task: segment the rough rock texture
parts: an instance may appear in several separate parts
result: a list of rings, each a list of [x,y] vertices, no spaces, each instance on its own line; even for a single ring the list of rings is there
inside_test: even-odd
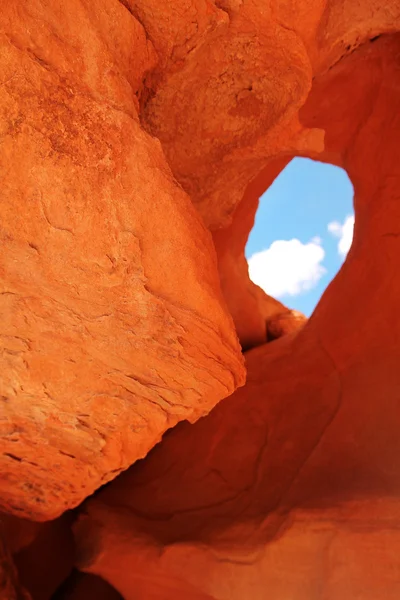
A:
[[[0,67],[0,241],[0,374],[0,495],[3,569],[1,582],[10,600],[25,586],[33,600],[73,600],[91,596],[132,600],[397,600],[400,595],[400,325],[399,318],[400,172],[398,154],[400,131],[400,0],[214,0],[101,0],[95,3],[84,0],[12,0],[2,7]],[[352,250],[311,318],[306,322],[249,281],[244,250],[261,194],[295,154],[343,166],[355,188],[355,230]],[[78,504],[107,481],[107,485],[75,511],[43,524]],[[246,354],[247,381],[244,387],[243,362],[236,333]]]
[[[184,418],[194,422],[245,380],[235,331],[221,296],[214,252],[210,238],[185,193],[174,180],[158,142],[141,129],[136,112],[138,88],[144,73],[154,63],[154,51],[141,26],[119,2],[102,0],[92,14],[90,1],[76,0],[67,4],[30,0],[22,4],[14,0],[4,7],[1,23],[0,81],[2,145],[1,149],[0,260],[1,359],[0,404],[1,455],[0,503],[3,509],[28,518],[49,519],[80,502],[95,489],[148,452],[165,430]]]
[[[398,599],[400,592],[400,437],[399,385],[400,331],[396,316],[400,286],[398,271],[400,207],[399,199],[400,177],[396,150],[400,133],[400,37],[384,36],[361,47],[316,80],[301,115],[305,123],[326,130],[326,149],[321,158],[345,166],[355,187],[356,226],[353,245],[343,268],[327,290],[311,319],[300,331],[247,353],[247,385],[215,408],[209,416],[194,425],[180,424],[148,455],[89,502],[76,527],[79,567],[108,579],[126,599],[171,598],[233,600],[265,598],[303,600]]]

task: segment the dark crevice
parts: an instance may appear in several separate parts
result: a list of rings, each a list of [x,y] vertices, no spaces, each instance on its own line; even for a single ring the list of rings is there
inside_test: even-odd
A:
[[[15,461],[22,462],[22,458],[19,457],[13,454],[6,452],[2,454],[8,457]]]
[[[129,4],[128,0],[118,0],[120,4],[121,4],[127,9],[130,14],[136,18],[130,5]]]

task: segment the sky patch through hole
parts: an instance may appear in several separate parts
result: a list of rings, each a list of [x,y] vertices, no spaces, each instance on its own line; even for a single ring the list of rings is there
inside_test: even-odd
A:
[[[250,278],[269,294],[279,299],[285,304],[310,316],[324,291],[341,266],[351,245],[354,221],[353,200],[353,187],[346,172],[338,167],[304,158],[295,158],[288,164],[261,198],[254,225],[249,237],[246,249]]]

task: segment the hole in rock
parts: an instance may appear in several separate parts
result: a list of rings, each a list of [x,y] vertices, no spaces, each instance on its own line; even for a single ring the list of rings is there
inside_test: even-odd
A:
[[[254,226],[250,234],[246,248],[246,257],[248,261],[250,278],[268,294],[278,299],[290,308],[298,310],[310,316],[324,291],[341,266],[352,243],[354,218],[353,203],[353,187],[346,172],[338,167],[304,158],[294,158],[279,175],[265,193],[261,196]]]

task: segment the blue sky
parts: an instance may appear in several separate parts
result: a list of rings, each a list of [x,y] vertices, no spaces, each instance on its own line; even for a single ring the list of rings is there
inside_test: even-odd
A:
[[[353,224],[353,187],[345,171],[337,167],[303,158],[294,158],[261,198],[254,227],[250,235],[246,248],[250,277],[268,293],[276,297],[289,307],[298,309],[309,317],[326,287],[339,269],[351,244]]]

